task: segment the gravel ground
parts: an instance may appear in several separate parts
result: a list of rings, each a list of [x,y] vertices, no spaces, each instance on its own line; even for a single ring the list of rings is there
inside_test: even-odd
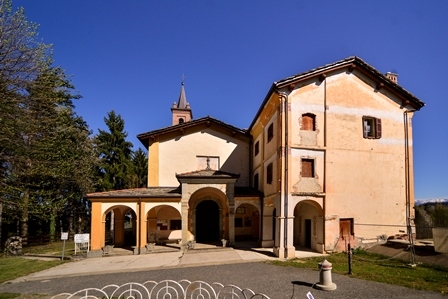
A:
[[[409,298],[448,298],[448,297],[434,292],[420,291],[392,285],[361,280],[342,275],[333,274],[332,279],[338,288],[333,291],[324,291],[313,289],[312,285],[319,280],[319,272],[315,270],[276,266],[266,263],[258,262],[256,263],[242,263],[210,266],[188,267],[182,267],[125,273],[109,274],[100,274],[85,276],[64,277],[37,281],[30,281],[14,283],[7,283],[0,285],[0,293],[7,292],[26,294],[38,294],[53,295],[64,292],[74,292],[89,287],[103,287],[109,284],[123,284],[129,282],[137,282],[142,283],[148,280],[160,281],[166,279],[178,280],[187,279],[191,281],[200,280],[210,283],[219,282],[226,284],[234,284],[242,288],[249,288],[257,292],[264,293],[272,299],[305,298],[309,290],[315,298]]]

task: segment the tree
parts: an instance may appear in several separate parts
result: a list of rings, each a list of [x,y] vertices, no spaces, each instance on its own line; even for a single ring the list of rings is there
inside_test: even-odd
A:
[[[56,231],[56,218],[62,216],[62,212],[73,207],[73,202],[81,201],[84,194],[91,188],[92,169],[94,162],[93,147],[90,140],[88,127],[81,117],[77,116],[74,111],[73,100],[80,97],[71,93],[73,87],[61,68],[47,68],[37,78],[28,84],[26,91],[22,96],[20,108],[22,113],[19,122],[23,122],[15,131],[19,141],[8,160],[8,172],[5,178],[5,193],[10,201],[10,214],[15,216],[20,222],[20,229],[22,237],[28,235],[28,225],[30,217],[47,222],[49,226],[49,234],[54,235]]]
[[[56,229],[56,217],[62,218],[62,212],[70,209],[76,209],[78,204],[83,202],[83,195],[92,188],[92,167],[95,161],[92,143],[89,134],[88,126],[81,117],[74,112],[73,100],[81,97],[71,92],[74,88],[64,73],[61,68],[49,68],[36,79],[28,90],[32,102],[37,106],[35,110],[38,127],[33,129],[39,137],[35,139],[33,146],[36,152],[33,162],[34,163],[33,172],[38,172],[39,176],[33,180],[39,192],[38,196],[34,198],[33,206],[40,219],[49,220],[49,234],[54,236]]]
[[[120,115],[118,115],[112,110],[104,120],[109,130],[110,131],[99,130],[99,133],[95,137],[95,146],[99,160],[99,163],[97,167],[97,174],[98,180],[96,188],[99,191],[119,190],[127,188],[131,185],[133,173],[132,152],[132,143],[126,140],[127,134],[124,129],[125,122]]]
[[[134,166],[134,172],[135,182],[134,182],[132,187],[142,188],[147,186],[148,170],[148,160],[146,155],[143,150],[140,148],[138,150],[134,152],[132,158],[132,162]]]
[[[41,70],[48,66],[51,60],[50,50],[51,46],[45,44],[37,39],[38,32],[36,24],[29,23],[26,18],[22,7],[13,13],[11,0],[0,0],[0,108],[0,179],[1,183],[0,187],[0,191],[3,196],[0,199],[0,211],[3,210],[4,204],[11,205],[11,198],[5,195],[5,178],[10,175],[11,159],[23,143],[18,137],[17,131],[20,131],[20,127],[27,122],[23,121],[25,115],[21,105],[28,84],[38,76]],[[0,212],[0,239],[2,234],[1,225],[3,221],[2,214]],[[24,199],[27,195],[22,193]]]

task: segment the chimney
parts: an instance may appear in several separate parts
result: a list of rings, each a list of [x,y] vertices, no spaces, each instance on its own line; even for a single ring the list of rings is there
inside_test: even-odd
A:
[[[385,75],[388,79],[397,84],[398,84],[398,74],[389,72],[388,71]]]

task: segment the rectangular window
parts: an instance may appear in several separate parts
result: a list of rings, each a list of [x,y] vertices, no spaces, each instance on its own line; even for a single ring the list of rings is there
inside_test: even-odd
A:
[[[301,176],[304,177],[315,177],[314,172],[314,160],[312,159],[302,159],[301,162]]]
[[[254,180],[253,184],[254,188],[258,190],[259,188],[259,175],[258,173],[254,175]]]
[[[259,153],[259,142],[258,140],[255,144],[254,149],[254,154],[256,157]]]
[[[179,220],[175,219],[177,220],[172,219],[171,221],[170,219],[170,230],[180,230],[181,228],[182,222],[179,218]]]
[[[314,115],[310,113],[307,113],[302,115],[302,123],[301,130],[314,131],[315,131],[315,115]]]
[[[243,218],[235,218],[235,227],[243,227]]]
[[[273,124],[272,124],[268,127],[267,138],[267,142],[269,143],[272,139],[274,135],[273,128]]]
[[[272,184],[273,178],[273,164],[271,163],[267,166],[266,175],[266,183],[268,184]]]
[[[353,218],[349,218],[343,219],[341,217],[340,222],[340,236],[343,238],[347,237],[354,236],[354,231]]]
[[[363,116],[362,120],[363,128],[363,137],[366,138],[373,139],[377,139],[381,138],[382,134],[382,128],[381,119],[380,119],[373,117],[367,116]]]

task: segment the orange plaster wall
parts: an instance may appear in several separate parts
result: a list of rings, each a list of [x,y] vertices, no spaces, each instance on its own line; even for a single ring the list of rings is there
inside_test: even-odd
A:
[[[159,142],[154,142],[149,146],[148,151],[148,185],[149,187],[154,186],[159,186]]]
[[[101,248],[104,242],[104,231],[103,233],[104,227],[102,219],[101,206],[101,202],[92,202],[92,206],[91,227],[91,250],[101,250]]]

